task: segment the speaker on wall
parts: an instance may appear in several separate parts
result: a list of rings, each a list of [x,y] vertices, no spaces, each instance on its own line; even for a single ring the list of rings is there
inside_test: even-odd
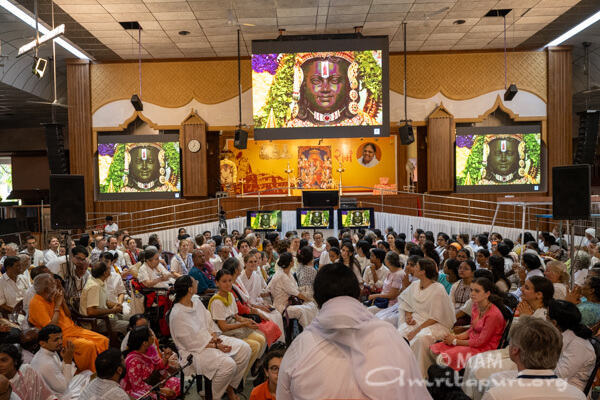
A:
[[[552,182],[553,188],[552,192],[553,198],[553,219],[558,220],[566,220],[589,219],[591,215],[591,199],[590,194],[591,182],[590,165],[574,165],[572,166],[552,167]]]
[[[46,146],[50,172],[52,174],[68,174],[68,166],[65,152],[63,135],[63,131],[62,129],[64,125],[60,124],[45,124]]]
[[[599,127],[600,119],[600,111],[586,111],[578,113],[580,119],[576,150],[573,162],[575,164],[586,164],[593,165],[595,158]]]
[[[248,134],[246,131],[239,129],[235,131],[234,143],[234,147],[237,149],[245,149],[247,148],[247,144]]]
[[[83,175],[50,175],[50,197],[51,219],[51,230],[72,229],[85,229],[86,225],[84,179]]]
[[[414,140],[414,135],[412,125],[408,124],[399,127],[399,134],[402,146],[403,145],[409,145],[413,143],[415,139]]]

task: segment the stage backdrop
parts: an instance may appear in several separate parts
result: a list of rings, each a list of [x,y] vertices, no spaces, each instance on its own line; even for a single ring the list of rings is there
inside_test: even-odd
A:
[[[233,140],[228,140],[226,148],[221,152],[221,182],[224,190],[238,194],[245,193],[276,189],[264,194],[287,194],[288,176],[284,170],[289,170],[290,186],[299,189],[313,190],[338,189],[340,176],[338,170],[341,164],[344,171],[342,175],[342,183],[344,187],[359,186],[363,188],[347,188],[345,192],[371,192],[374,187],[395,190],[396,180],[396,136],[372,141],[357,139],[290,140],[273,142],[248,140],[247,149],[241,150],[233,148]]]

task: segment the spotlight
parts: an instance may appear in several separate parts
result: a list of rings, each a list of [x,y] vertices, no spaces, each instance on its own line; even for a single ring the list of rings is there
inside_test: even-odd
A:
[[[518,89],[517,87],[513,82],[506,91],[504,95],[504,100],[506,101],[510,101],[514,98],[518,91]]]
[[[43,76],[45,72],[47,65],[48,61],[47,60],[42,58],[34,57],[34,61],[32,69],[32,73],[41,79]]]

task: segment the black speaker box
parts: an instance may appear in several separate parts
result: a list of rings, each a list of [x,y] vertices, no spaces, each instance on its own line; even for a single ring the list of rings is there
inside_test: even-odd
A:
[[[302,199],[303,207],[337,207],[339,202],[339,192],[336,190],[331,190],[327,191],[321,190],[316,191],[302,191]]]
[[[413,143],[415,139],[414,140],[414,135],[412,125],[408,124],[403,126],[399,127],[399,134],[402,146],[403,145],[409,145]]]
[[[589,219],[591,215],[591,199],[590,194],[591,182],[590,165],[575,165],[569,166],[552,167],[553,220],[568,220]]]
[[[51,217],[51,230],[85,229],[86,225],[85,200],[84,179],[82,175],[50,175],[50,195]]]
[[[45,124],[46,146],[50,172],[52,174],[68,174],[68,169],[64,146],[63,130],[62,129],[63,125],[59,124]]]
[[[577,143],[577,148],[574,157],[573,164],[586,164],[593,165],[595,158],[599,127],[600,117],[600,112],[596,111],[587,111],[585,112],[578,113],[580,119],[579,124],[579,129]]]
[[[237,149],[245,149],[247,148],[247,144],[248,134],[247,132],[240,129],[239,129],[235,131],[234,146]]]

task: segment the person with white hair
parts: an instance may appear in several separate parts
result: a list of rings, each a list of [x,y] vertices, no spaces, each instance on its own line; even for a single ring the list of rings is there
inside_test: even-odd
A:
[[[5,246],[5,254],[0,260],[0,266],[3,266],[5,261],[7,257],[16,256],[17,256],[18,252],[18,246],[14,243],[11,242],[6,245]]]
[[[597,240],[596,233],[594,228],[589,228],[585,230],[585,236],[581,243],[581,246],[588,246],[592,241],[596,241]]]

